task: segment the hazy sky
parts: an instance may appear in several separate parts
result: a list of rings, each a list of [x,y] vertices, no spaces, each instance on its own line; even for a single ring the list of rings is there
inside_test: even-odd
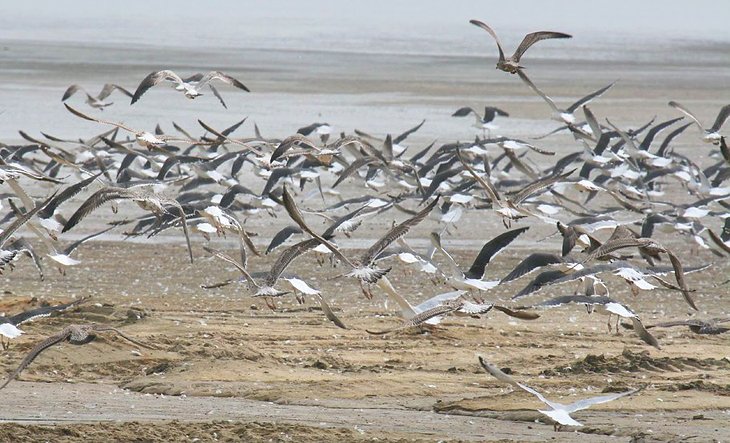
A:
[[[127,0],[123,2],[108,2],[96,0],[76,0],[69,2],[53,0],[3,1],[0,10],[0,38],[22,38],[26,39],[122,41],[129,37],[135,42],[165,45],[178,41],[215,43],[218,30],[228,37],[227,46],[235,45],[237,38],[242,45],[278,40],[276,47],[321,41],[354,39],[365,42],[369,36],[389,36],[422,34],[425,40],[436,40],[444,36],[451,38],[474,38],[476,31],[466,22],[471,18],[479,18],[489,23],[509,39],[534,30],[559,30],[587,38],[619,38],[626,35],[645,35],[655,38],[683,38],[691,36],[712,40],[730,41],[730,2],[711,0],[680,1],[676,0],[654,1],[619,0],[511,1],[371,0],[361,1],[315,0],[304,1],[288,0],[254,1],[229,0],[157,2],[150,0]]]

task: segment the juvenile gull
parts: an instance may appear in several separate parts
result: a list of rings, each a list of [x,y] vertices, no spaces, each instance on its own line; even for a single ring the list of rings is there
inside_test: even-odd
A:
[[[534,32],[526,35],[512,56],[506,58],[501,42],[493,29],[484,23],[478,20],[472,19],[470,23],[481,28],[490,34],[494,39],[497,45],[499,53],[499,59],[495,68],[513,74],[525,68],[520,63],[521,56],[533,45],[539,41],[547,39],[572,38],[571,35],[559,32],[545,31]]]
[[[65,341],[75,345],[81,345],[86,344],[92,341],[96,338],[98,332],[103,332],[110,331],[115,333],[135,345],[149,349],[155,349],[149,345],[144,344],[135,340],[113,327],[99,324],[90,324],[78,325],[74,324],[66,327],[59,333],[48,338],[35,346],[21,362],[17,368],[0,387],[2,389],[22,372],[27,366],[31,364],[36,357],[45,350],[50,347]]]

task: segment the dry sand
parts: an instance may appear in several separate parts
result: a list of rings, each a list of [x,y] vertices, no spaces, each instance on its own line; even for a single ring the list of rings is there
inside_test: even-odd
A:
[[[159,346],[160,350],[140,352],[120,339],[106,335],[87,346],[60,345],[46,352],[2,392],[7,424],[0,426],[0,432],[31,441],[40,437],[53,441],[105,438],[123,440],[227,440],[239,438],[264,441],[465,440],[519,440],[604,441],[616,436],[679,441],[694,436],[701,441],[727,438],[727,411],[730,406],[730,363],[726,336],[699,336],[680,328],[655,332],[664,349],[648,348],[627,330],[619,336],[607,333],[606,318],[574,306],[547,312],[539,319],[528,323],[494,313],[483,319],[449,318],[437,329],[424,333],[417,331],[372,338],[363,329],[382,329],[399,321],[392,302],[386,308],[382,299],[367,302],[350,281],[326,281],[330,268],[313,266],[305,259],[295,263],[293,270],[313,277],[351,330],[340,330],[327,321],[313,301],[299,306],[292,298],[281,299],[277,313],[248,297],[241,284],[207,291],[198,286],[237,276],[234,271],[209,258],[199,256],[194,266],[185,262],[181,246],[104,242],[91,244],[78,252],[84,263],[64,277],[50,272],[45,282],[34,281],[33,269],[25,262],[6,277],[13,289],[2,299],[15,313],[30,296],[57,302],[74,295],[93,294],[93,303],[63,317],[26,325],[27,333],[3,354],[2,367],[9,372],[35,343],[70,322],[96,321],[115,324],[134,337]],[[575,414],[587,426],[556,435],[535,410],[540,404],[524,392],[513,392],[485,374],[476,361],[479,354],[511,370],[517,378],[558,398],[574,398],[634,387],[645,387],[639,394]],[[643,293],[634,299],[620,282],[611,280],[614,296],[630,304],[650,324],[654,318],[683,318],[688,310],[676,293]],[[713,288],[715,275],[730,275],[727,262],[690,277],[702,312],[725,311],[721,302],[728,289]],[[396,268],[390,273],[394,286],[417,301],[443,289]],[[501,276],[528,251],[519,245],[490,265],[490,276]],[[490,300],[506,299],[526,282],[521,280],[486,294]],[[268,257],[252,262],[265,268],[272,260]],[[464,261],[474,254],[460,251],[456,256]]]

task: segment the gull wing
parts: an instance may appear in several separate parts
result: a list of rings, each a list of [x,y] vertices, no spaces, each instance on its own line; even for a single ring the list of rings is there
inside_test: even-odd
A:
[[[671,101],[667,103],[669,106],[674,108],[688,116],[697,126],[700,130],[700,131],[704,132],[702,125],[695,115],[690,111],[682,105],[675,101]]]
[[[718,114],[716,119],[709,131],[714,132],[719,131],[722,126],[730,115],[730,104],[723,106]]]
[[[541,40],[550,39],[559,39],[572,38],[572,35],[559,32],[547,31],[538,31],[526,35],[511,58],[514,62],[519,62],[522,55],[533,45]]]
[[[158,71],[152,72],[141,81],[132,97],[131,104],[133,104],[138,101],[145,92],[152,87],[157,85],[163,81],[168,80],[176,83],[181,86],[184,82],[177,74],[170,70],[162,70]]]
[[[566,411],[570,413],[589,408],[591,406],[608,402],[613,401],[619,398],[633,394],[639,391],[639,389],[633,389],[628,391],[606,395],[598,396],[580,400],[570,404],[564,405]]]
[[[103,100],[109,96],[115,89],[121,92],[131,98],[134,97],[132,93],[126,89],[118,85],[110,83],[106,83],[103,87],[101,91],[97,97],[98,100]]]
[[[470,23],[484,30],[492,36],[496,43],[499,53],[499,61],[501,62],[505,61],[505,56],[501,42],[496,33],[493,29],[484,23],[478,20],[472,19]]]
[[[357,266],[350,260],[334,245],[308,227],[300,211],[296,205],[293,197],[285,185],[283,189],[282,199],[286,210],[291,218],[306,232],[330,250],[337,258],[353,268]]]
[[[2,389],[11,381],[17,377],[27,366],[31,364],[38,355],[48,348],[69,338],[71,334],[71,330],[68,327],[63,329],[60,333],[46,339],[34,347],[21,362],[17,368],[0,387]]]
[[[404,235],[413,227],[420,223],[427,216],[440,200],[440,196],[437,196],[432,202],[414,216],[394,227],[369,248],[361,257],[361,263],[364,265],[368,265],[372,263],[375,258],[393,242]]]
[[[105,187],[92,194],[76,211],[68,220],[64,226],[62,232],[66,232],[71,229],[85,217],[105,203],[111,200],[130,199],[138,197],[137,193],[124,188],[114,187]]]
[[[238,269],[246,279],[251,284],[258,288],[259,286],[255,281],[249,272],[240,264],[234,259],[221,251],[210,248],[206,246],[202,246],[204,250],[214,256],[232,265]]]
[[[567,108],[567,111],[572,113],[576,110],[582,106],[587,104],[596,98],[599,97],[614,85],[617,82],[614,82],[589,94],[580,99]]]
[[[524,70],[518,70],[518,74],[525,84],[531,89],[538,95],[543,98],[555,113],[560,113],[562,112],[557,106],[553,100],[541,90],[535,86],[535,85],[523,71]]]
[[[501,234],[486,242],[475,259],[468,271],[464,273],[464,277],[475,279],[481,279],[484,275],[486,267],[492,258],[499,254],[503,250],[520,235],[529,229],[529,226],[517,229],[511,230]]]
[[[79,111],[64,103],[64,105],[68,111],[80,118],[91,121],[99,123],[111,125],[125,130],[132,133],[137,134],[135,133],[139,132],[123,124],[100,119],[93,117],[87,115]]]
[[[199,80],[199,87],[207,84],[213,80],[219,80],[225,83],[247,92],[251,92],[248,88],[238,80],[234,78],[219,71],[210,71]]]

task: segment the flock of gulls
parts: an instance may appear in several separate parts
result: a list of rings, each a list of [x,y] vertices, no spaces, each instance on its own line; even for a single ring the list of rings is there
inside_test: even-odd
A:
[[[384,335],[436,325],[447,315],[481,316],[494,310],[524,321],[537,321],[543,310],[571,304],[609,315],[608,330],[612,329],[611,316],[631,322],[623,324],[647,345],[661,348],[650,329],[685,325],[698,335],[727,333],[729,319],[677,318],[646,326],[637,312],[609,295],[619,276],[635,295],[654,290],[677,295],[694,311],[699,306],[686,275],[713,265],[683,265],[687,249],[709,249],[720,258],[730,255],[730,187],[723,187],[730,176],[730,151],[720,131],[730,112],[730,104],[722,108],[711,128],[702,124],[689,109],[674,101],[667,104],[683,115],[665,122],[652,121],[635,129],[622,128],[598,118],[587,106],[615,85],[609,84],[562,108],[529,79],[521,63],[526,51],[539,40],[572,38],[561,32],[529,33],[512,56],[506,57],[497,35],[486,23],[470,21],[494,37],[500,55],[495,68],[515,75],[548,104],[559,127],[553,133],[568,131],[575,139],[575,149],[561,157],[536,145],[540,142],[493,136],[495,118],[509,118],[509,112],[486,104],[483,114],[468,106],[454,111],[453,117],[474,116],[479,133],[473,141],[416,147],[406,141],[424,122],[401,134],[378,138],[360,130],[336,136],[328,123],[314,123],[283,139],[263,137],[257,126],[253,136],[236,136],[243,121],[221,130],[200,121],[202,135],[175,125],[176,134],[143,130],[92,115],[112,105],[109,97],[125,95],[134,105],[150,88],[168,84],[191,100],[209,91],[226,107],[216,83],[249,92],[242,82],[217,70],[184,77],[168,69],[146,75],[134,92],[110,82],[94,97],[79,85],[71,85],[61,97],[66,109],[75,116],[99,124],[100,135],[74,141],[46,135],[37,138],[21,132],[27,144],[0,147],[0,178],[8,205],[0,223],[0,271],[8,271],[17,260],[31,259],[43,279],[44,266],[50,263],[64,273],[80,262],[71,255],[87,241],[116,228],[128,236],[153,236],[169,230],[183,231],[189,262],[204,252],[242,275],[204,288],[240,283],[243,291],[275,310],[280,297],[313,298],[334,326],[348,328],[329,305],[334,300],[307,284],[307,277],[286,273],[290,264],[306,255],[316,256],[311,265],[332,266],[331,277],[351,280],[368,300],[379,294],[398,304],[403,321],[388,329],[366,333]],[[504,232],[485,242],[468,268],[455,261],[442,242],[465,213],[494,214],[495,225]],[[485,279],[487,265],[502,251],[536,224],[545,224],[563,239],[562,248],[530,252],[512,271],[497,281]],[[482,368],[498,380],[531,393],[551,409],[542,412],[558,425],[581,426],[569,413],[635,393],[637,389],[566,404],[551,401],[480,357]],[[0,388],[18,376],[42,351],[58,343],[87,344],[99,333],[114,332],[138,346],[150,347],[104,324],[72,324],[35,346]],[[439,282],[447,289],[414,306],[387,277],[398,266]],[[3,346],[22,335],[20,325],[73,308],[87,300],[81,299],[68,304],[45,307],[0,318]],[[340,239],[357,235],[356,230],[373,217],[401,219],[365,250],[355,254],[337,245]],[[274,236],[264,252],[256,248],[244,220],[286,213],[289,224]],[[116,215],[105,228],[65,245],[62,237],[107,203]],[[672,140],[694,123],[708,147],[692,158],[673,151]],[[430,234],[431,250],[418,252],[406,242],[408,231],[428,218],[440,226]],[[232,236],[240,243],[234,255],[205,245],[196,253],[194,237]],[[519,280],[524,283],[507,304],[488,302],[488,290]],[[132,201],[150,214],[131,221],[117,212],[124,201]],[[279,253],[270,270],[254,272],[256,256]],[[68,104],[76,93],[85,93],[89,113]],[[653,237],[658,230],[680,239],[667,246]],[[362,196],[345,199],[340,188],[345,182]],[[563,295],[526,304],[541,291]],[[262,183],[260,193],[244,185],[241,177]],[[74,196],[89,195],[81,204],[70,201]],[[700,156],[712,162],[701,167],[695,160]],[[569,282],[578,282],[577,290],[565,289]],[[318,230],[322,218],[329,226]],[[674,245],[690,245],[679,252]]]

